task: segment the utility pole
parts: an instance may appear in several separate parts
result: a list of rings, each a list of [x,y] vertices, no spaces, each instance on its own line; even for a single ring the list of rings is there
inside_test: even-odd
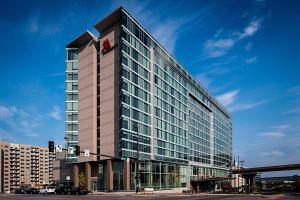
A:
[[[70,166],[71,164],[69,162],[68,152],[69,146],[69,137],[65,136],[64,138],[66,142],[65,151],[65,156],[64,154],[65,159],[64,161],[65,167],[63,175],[65,180],[63,183],[64,186],[68,186],[69,188],[70,184],[70,180],[67,180],[67,177],[71,177],[72,172],[70,170]]]
[[[241,165],[239,169],[242,168],[243,168],[243,166],[244,160],[242,160],[238,161],[242,164]],[[242,184],[244,184],[244,178],[243,180],[242,178],[243,182]],[[250,183],[246,183],[249,185],[250,185]]]
[[[238,184],[238,192],[239,190],[240,185],[239,187],[240,183],[239,185],[240,182],[240,174],[237,174]],[[239,154],[238,156],[238,160],[237,169],[239,170],[240,169],[239,162],[240,162],[239,159]]]

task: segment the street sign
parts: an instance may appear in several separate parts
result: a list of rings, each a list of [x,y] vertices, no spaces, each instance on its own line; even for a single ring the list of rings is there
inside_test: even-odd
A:
[[[62,153],[63,150],[62,145],[56,145],[56,152],[58,153]]]
[[[126,160],[126,157],[122,156],[121,159],[122,160]]]
[[[86,149],[84,151],[85,156],[88,157],[89,157],[90,153],[90,151]]]
[[[74,154],[74,148],[72,147],[68,147],[68,154]]]

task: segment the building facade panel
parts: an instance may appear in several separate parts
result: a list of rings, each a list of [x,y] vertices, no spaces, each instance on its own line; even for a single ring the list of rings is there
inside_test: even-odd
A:
[[[103,32],[99,40],[100,49],[99,53],[100,55],[100,150],[101,154],[112,156],[118,156],[118,139],[119,109],[118,111],[119,104],[118,87],[119,81],[118,70],[118,51],[119,47],[117,39],[119,34],[118,26],[116,25]],[[104,54],[103,45],[104,41],[109,41],[110,46],[116,46],[116,48]]]
[[[97,112],[96,110],[97,104],[96,100],[97,96],[97,85],[96,78],[95,74],[97,73],[97,42],[92,41],[79,49],[78,54],[78,84],[79,88],[78,93],[78,111],[80,114],[78,117],[78,131],[85,134],[79,134],[78,139],[82,151],[86,149],[93,153],[97,153]],[[79,162],[88,161],[95,161],[97,156],[89,156],[91,157],[79,156]]]

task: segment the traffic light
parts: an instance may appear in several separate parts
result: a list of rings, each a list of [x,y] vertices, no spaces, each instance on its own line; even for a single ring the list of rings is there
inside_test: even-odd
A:
[[[48,145],[49,152],[54,152],[54,147],[55,149],[54,145],[54,141],[50,141],[49,140]]]
[[[78,145],[76,145],[75,155],[78,156],[80,156],[80,146]]]

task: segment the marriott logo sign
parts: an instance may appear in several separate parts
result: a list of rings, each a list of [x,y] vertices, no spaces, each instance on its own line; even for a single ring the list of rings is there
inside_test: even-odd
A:
[[[116,44],[113,46],[112,47],[108,39],[105,39],[102,44],[102,47],[101,54],[104,55],[115,48],[116,48],[117,44]]]

